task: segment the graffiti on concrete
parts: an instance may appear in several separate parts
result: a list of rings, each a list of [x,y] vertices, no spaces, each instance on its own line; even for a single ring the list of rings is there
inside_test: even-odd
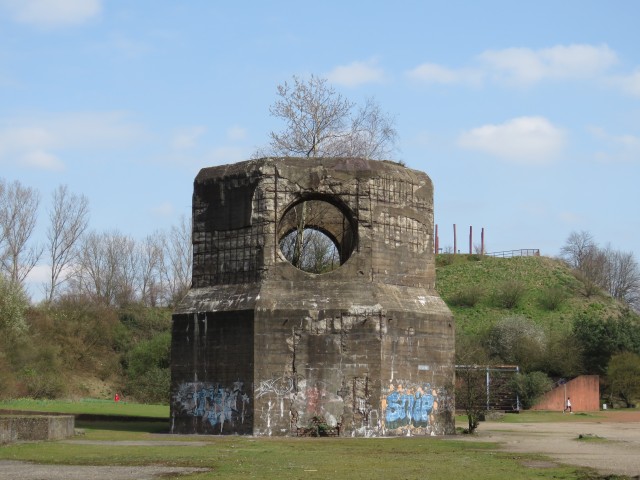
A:
[[[391,385],[388,393],[386,397],[386,404],[384,412],[386,429],[394,429],[404,427],[412,427],[421,428],[428,427],[430,423],[430,417],[435,408],[437,408],[436,397],[436,391],[431,389],[430,383],[419,385],[409,385],[404,387],[400,384],[396,386]]]
[[[201,382],[187,382],[182,384],[175,395],[175,403],[181,406],[182,410],[191,416],[198,417],[209,423],[213,427],[218,425],[221,432],[225,424],[245,423],[245,412],[249,412],[248,405],[251,399],[244,391],[243,382],[234,382],[231,387],[225,387],[217,383]]]

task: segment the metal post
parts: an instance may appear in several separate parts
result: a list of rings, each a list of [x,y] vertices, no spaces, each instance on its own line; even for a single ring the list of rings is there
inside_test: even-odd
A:
[[[490,376],[489,369],[487,366],[486,371],[486,410],[488,411],[490,408]]]
[[[456,224],[453,224],[454,243],[454,254],[458,253],[457,252],[457,239],[456,228]]]

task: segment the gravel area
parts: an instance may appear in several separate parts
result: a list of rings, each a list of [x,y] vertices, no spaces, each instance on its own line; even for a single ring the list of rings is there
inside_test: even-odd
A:
[[[603,475],[617,474],[640,478],[640,412],[621,412],[617,411],[598,419],[588,418],[573,422],[551,423],[534,423],[512,424],[493,422],[482,422],[475,436],[456,436],[460,441],[485,441],[498,443],[501,450],[520,453],[540,453],[559,463],[589,467],[593,468]],[[584,439],[578,440],[581,435]]]

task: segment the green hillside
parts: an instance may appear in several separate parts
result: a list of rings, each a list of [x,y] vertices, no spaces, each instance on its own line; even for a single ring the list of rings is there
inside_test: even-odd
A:
[[[581,313],[596,313],[602,319],[615,318],[628,313],[627,307],[602,292],[587,296],[587,288],[562,261],[546,257],[526,257],[498,258],[474,255],[439,255],[437,259],[437,276],[436,289],[453,312],[458,333],[475,334],[484,332],[498,320],[506,316],[523,315],[550,331],[567,332],[571,330],[573,320]],[[521,289],[520,298],[512,308],[505,307],[500,300],[505,291],[516,290]],[[472,297],[470,301],[464,301],[468,295]]]

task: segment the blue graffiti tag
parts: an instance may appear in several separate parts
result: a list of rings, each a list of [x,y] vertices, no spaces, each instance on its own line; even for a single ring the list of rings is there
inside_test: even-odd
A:
[[[182,384],[177,399],[189,415],[202,418],[208,422],[211,426],[220,425],[220,429],[226,423],[244,423],[245,415],[245,409],[250,400],[247,394],[243,392],[243,382],[235,382],[231,388],[215,384],[200,382]]]
[[[428,384],[425,389],[425,392],[418,390],[414,393],[404,393],[397,391],[392,392],[386,397],[387,405],[385,413],[386,427],[392,429],[410,425],[416,427],[425,427],[429,425],[429,416],[433,410],[434,402],[434,396],[430,393],[424,393],[431,391]]]

